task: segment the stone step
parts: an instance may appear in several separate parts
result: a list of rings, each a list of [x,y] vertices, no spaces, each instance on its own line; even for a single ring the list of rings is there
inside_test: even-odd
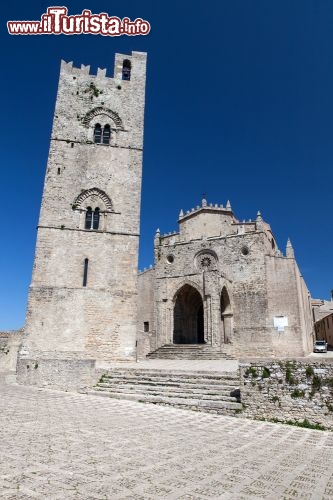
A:
[[[110,392],[104,391],[93,390],[88,392],[88,394],[99,395],[104,395],[102,396],[118,399],[123,399],[141,402],[158,404],[162,404],[192,409],[224,410],[242,411],[242,407],[241,403],[230,401],[218,400],[220,401],[201,399],[184,399],[172,397],[159,396],[136,393]]]
[[[147,358],[154,359],[234,359],[231,355],[217,347],[210,346],[206,344],[169,344],[162,346],[147,355]]]
[[[188,351],[184,352],[180,351],[179,352],[175,351],[170,351],[167,350],[163,351],[155,351],[147,355],[147,359],[175,359],[173,360],[182,359],[198,360],[221,359],[228,359],[226,360],[234,359],[232,356],[225,353],[218,352],[218,353],[205,352],[195,351]]]
[[[158,349],[166,349],[179,350],[181,349],[186,350],[207,351],[217,351],[215,352],[221,351],[221,347],[217,346],[213,346],[208,344],[166,344],[164,345],[159,347]]]
[[[200,383],[200,381],[212,383],[219,383],[228,381],[228,383],[239,383],[239,377],[238,372],[225,372],[199,371],[195,372],[191,371],[178,371],[164,370],[142,369],[116,369],[105,371],[102,377],[111,378],[141,379],[154,380],[168,380],[172,381],[175,380],[180,381],[185,380],[189,380],[194,383]]]
[[[183,386],[189,389],[197,388],[198,389],[205,389],[210,388],[215,390],[222,389],[226,389],[233,390],[237,387],[239,387],[239,380],[228,379],[222,380],[189,379],[179,379],[175,378],[169,379],[164,379],[156,377],[144,377],[140,378],[136,377],[118,377],[102,376],[98,383],[126,383],[139,385],[156,386],[161,386],[178,387]]]
[[[176,379],[170,380],[160,380],[145,378],[141,379],[116,377],[103,377],[99,380],[98,384],[118,385],[121,384],[137,386],[175,388],[183,388],[190,391],[193,390],[209,390],[213,391],[226,390],[232,391],[239,386],[239,382],[230,380],[223,381],[218,381],[211,383],[211,381],[200,381],[200,382],[184,379],[180,381]]]
[[[163,373],[135,373],[131,372],[123,373],[108,371],[103,376],[105,377],[119,379],[123,378],[135,380],[158,380],[166,382],[171,382],[175,381],[180,383],[190,381],[189,383],[198,384],[202,383],[217,384],[225,383],[232,384],[238,384],[239,380],[238,376],[229,375],[221,376],[212,376],[201,374],[195,375],[191,373],[187,374],[187,373],[176,374],[170,373],[161,374]]]
[[[129,399],[135,401],[165,405],[194,410],[224,414],[238,414],[241,410],[238,372],[234,372],[184,371],[174,371],[169,369],[125,368],[119,367],[104,373],[94,388],[93,393],[119,399]]]
[[[222,388],[213,390],[207,389],[189,389],[183,386],[174,387],[157,385],[155,386],[149,386],[142,384],[133,385],[125,383],[117,383],[113,384],[109,383],[98,383],[95,387],[95,389],[113,392],[139,392],[151,394],[151,393],[163,395],[174,395],[176,394],[183,398],[186,397],[194,397],[212,399],[222,399],[227,400],[228,398],[234,400],[238,399],[239,390],[233,387],[229,389],[227,388]]]
[[[223,354],[213,355],[208,354],[196,355],[191,356],[183,353],[179,354],[171,353],[153,353],[146,356],[149,359],[182,360],[231,360],[235,358]]]

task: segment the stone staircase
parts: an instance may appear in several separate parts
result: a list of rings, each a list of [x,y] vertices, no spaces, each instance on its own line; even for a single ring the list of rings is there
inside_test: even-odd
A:
[[[226,352],[226,350],[222,351],[221,348],[215,347],[210,346],[206,344],[167,344],[162,346],[156,350],[148,354],[146,358],[153,359],[174,359],[172,360],[183,359],[201,360],[208,359],[235,359],[231,355]]]
[[[238,372],[227,372],[181,371],[148,369],[116,368],[104,373],[93,389],[90,394],[101,395],[118,399],[124,399],[147,403],[172,406],[174,407],[193,410],[228,415],[234,415],[240,413],[243,407],[240,401],[239,381]]]

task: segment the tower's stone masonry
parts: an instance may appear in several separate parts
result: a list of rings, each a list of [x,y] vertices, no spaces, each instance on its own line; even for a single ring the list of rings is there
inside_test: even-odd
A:
[[[37,361],[44,359],[93,360],[135,359],[137,320],[137,274],[141,187],[146,58],[145,53],[133,52],[129,55],[116,54],[113,78],[106,76],[106,70],[99,69],[96,75],[91,75],[88,67],[74,68],[71,63],[62,62],[39,224],[33,273],[29,294],[24,340],[19,355],[20,362],[26,367],[29,360]]]
[[[139,283],[145,297],[153,297],[150,310],[147,310],[147,301],[139,307],[139,326],[148,321],[153,325],[149,340],[150,350],[155,344],[158,348],[172,344],[203,344],[204,350],[220,351],[233,356],[269,356],[302,355],[312,351],[313,327],[310,296],[296,263],[290,242],[288,242],[286,257],[279,251],[270,227],[259,213],[254,221],[238,222],[229,203],[224,207],[220,205],[208,205],[204,199],[202,205],[179,215],[179,232],[161,235],[158,229],[155,238],[155,269],[139,275]],[[147,339],[142,340],[147,346]],[[151,285],[154,290],[149,292]]]

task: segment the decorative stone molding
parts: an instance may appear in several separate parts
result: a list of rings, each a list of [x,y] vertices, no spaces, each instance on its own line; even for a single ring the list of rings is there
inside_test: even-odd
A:
[[[200,295],[201,295],[202,299],[204,299],[204,296],[202,288],[195,282],[187,278],[183,279],[179,282],[173,285],[170,291],[170,297],[172,297],[172,301],[175,302],[177,298],[177,296],[180,290],[186,285],[188,285],[192,287],[197,290]]]
[[[112,202],[108,195],[103,191],[97,188],[92,188],[82,192],[75,200],[73,206],[73,208],[81,209],[82,204],[88,197],[92,196],[96,196],[102,200],[105,205],[106,210],[109,211],[114,211],[113,208]]]
[[[101,107],[97,107],[87,112],[83,119],[83,123],[86,128],[88,128],[91,121],[95,116],[103,114],[109,116],[113,121],[118,129],[123,130],[124,130],[124,127],[121,119],[117,113],[113,111],[108,108]]]

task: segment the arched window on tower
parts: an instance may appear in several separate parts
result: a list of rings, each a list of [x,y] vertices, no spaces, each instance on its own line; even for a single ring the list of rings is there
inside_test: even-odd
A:
[[[94,212],[93,217],[93,225],[92,229],[97,230],[99,227],[100,214],[100,210],[99,207],[97,207]]]
[[[85,229],[91,229],[92,227],[92,219],[93,214],[92,209],[91,207],[87,207],[85,219]]]
[[[129,81],[131,77],[131,64],[130,60],[126,59],[123,61],[122,74],[122,80],[126,80]]]
[[[111,132],[110,125],[106,124],[108,125],[105,125],[103,131],[102,140],[103,144],[109,144],[110,142]]]
[[[94,130],[94,142],[97,143],[101,143],[102,135],[102,128],[100,124],[96,124]]]

